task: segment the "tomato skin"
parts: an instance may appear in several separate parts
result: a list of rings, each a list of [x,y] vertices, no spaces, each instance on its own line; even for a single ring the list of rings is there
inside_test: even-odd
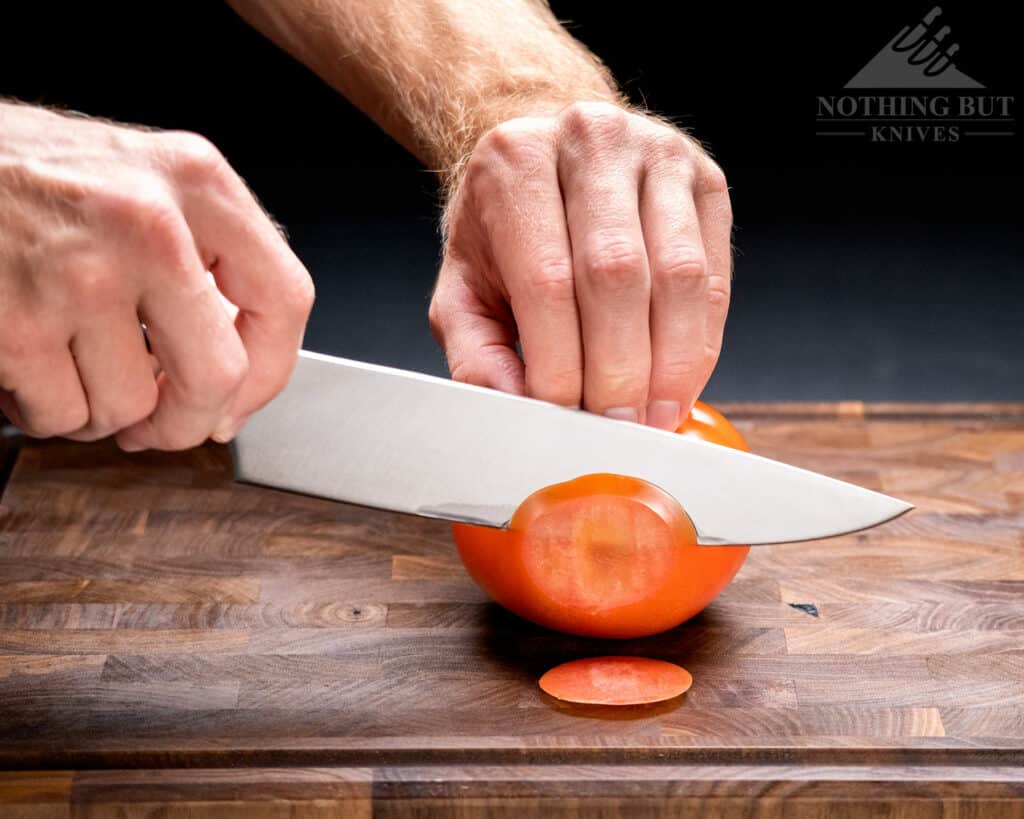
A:
[[[676,432],[682,435],[695,438],[749,452],[749,446],[737,429],[727,420],[725,416],[709,405],[699,401],[695,405],[687,419],[677,428]]]
[[[507,530],[453,523],[453,533],[458,552],[469,574],[496,602],[523,618],[558,631],[597,638],[628,638],[646,636],[670,629],[695,615],[711,602],[739,570],[750,548],[733,546],[714,547],[697,546],[694,528],[680,505],[660,488],[636,478],[614,475],[589,475],[539,490],[520,504]],[[740,433],[718,412],[700,401],[676,433],[749,451]]]

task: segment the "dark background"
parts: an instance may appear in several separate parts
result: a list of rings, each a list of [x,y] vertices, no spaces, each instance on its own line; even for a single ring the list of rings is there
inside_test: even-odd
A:
[[[815,136],[815,97],[839,92],[845,82],[904,25],[920,19],[933,3],[859,3],[786,10],[777,4],[554,2],[553,7],[579,37],[606,60],[633,97],[689,126],[710,146],[732,183],[738,247],[733,302],[722,360],[705,396],[714,399],[864,399],[971,400],[1024,399],[1024,281],[1021,277],[1021,137],[977,137],[946,145],[881,145],[858,139]],[[445,364],[427,329],[426,308],[440,250],[436,231],[437,195],[431,177],[338,95],[247,27],[227,7],[211,0],[186,0],[172,4],[6,4],[0,14],[0,95],[61,105],[111,118],[198,131],[213,139],[290,233],[293,244],[315,277],[319,296],[305,344],[310,349],[441,374]],[[962,47],[956,65],[997,94],[1019,92],[1018,32],[995,2],[946,2],[944,18]]]

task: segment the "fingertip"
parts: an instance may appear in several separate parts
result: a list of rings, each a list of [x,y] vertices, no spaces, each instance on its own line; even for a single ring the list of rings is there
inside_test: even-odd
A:
[[[221,444],[227,444],[235,438],[244,426],[248,419],[248,416],[238,419],[228,418],[224,420],[220,424],[210,437],[215,442]]]
[[[672,400],[654,400],[647,405],[646,420],[647,425],[665,430],[672,431],[678,427],[681,416],[681,407],[680,402]]]
[[[119,448],[126,453],[135,453],[147,448],[138,438],[135,434],[128,431],[123,431],[116,436],[115,440]]]

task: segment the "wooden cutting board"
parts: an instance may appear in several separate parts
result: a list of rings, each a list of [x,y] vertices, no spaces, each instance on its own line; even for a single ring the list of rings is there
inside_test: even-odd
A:
[[[169,816],[443,815],[574,816],[591,809],[608,816],[743,812],[756,816],[941,815],[1024,817],[1024,405],[740,405],[724,406],[757,452],[906,498],[919,508],[889,525],[829,541],[758,548],[720,598],[698,618],[662,636],[618,643],[573,638],[535,628],[490,605],[461,569],[445,524],[232,484],[226,449],[212,446],[188,453],[124,455],[108,444],[30,443],[17,454],[0,507],[0,816],[143,816],[164,802]],[[634,653],[681,662],[696,680],[689,694],[666,705],[613,711],[562,705],[540,692],[535,681],[550,665],[600,653]]]

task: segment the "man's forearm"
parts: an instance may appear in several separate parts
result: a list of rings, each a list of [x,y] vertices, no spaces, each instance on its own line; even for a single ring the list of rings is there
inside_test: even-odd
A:
[[[550,114],[573,101],[619,101],[611,77],[598,60],[560,26],[543,0],[227,0],[244,18],[323,77],[431,168],[450,178],[484,132],[506,119],[531,114]]]

